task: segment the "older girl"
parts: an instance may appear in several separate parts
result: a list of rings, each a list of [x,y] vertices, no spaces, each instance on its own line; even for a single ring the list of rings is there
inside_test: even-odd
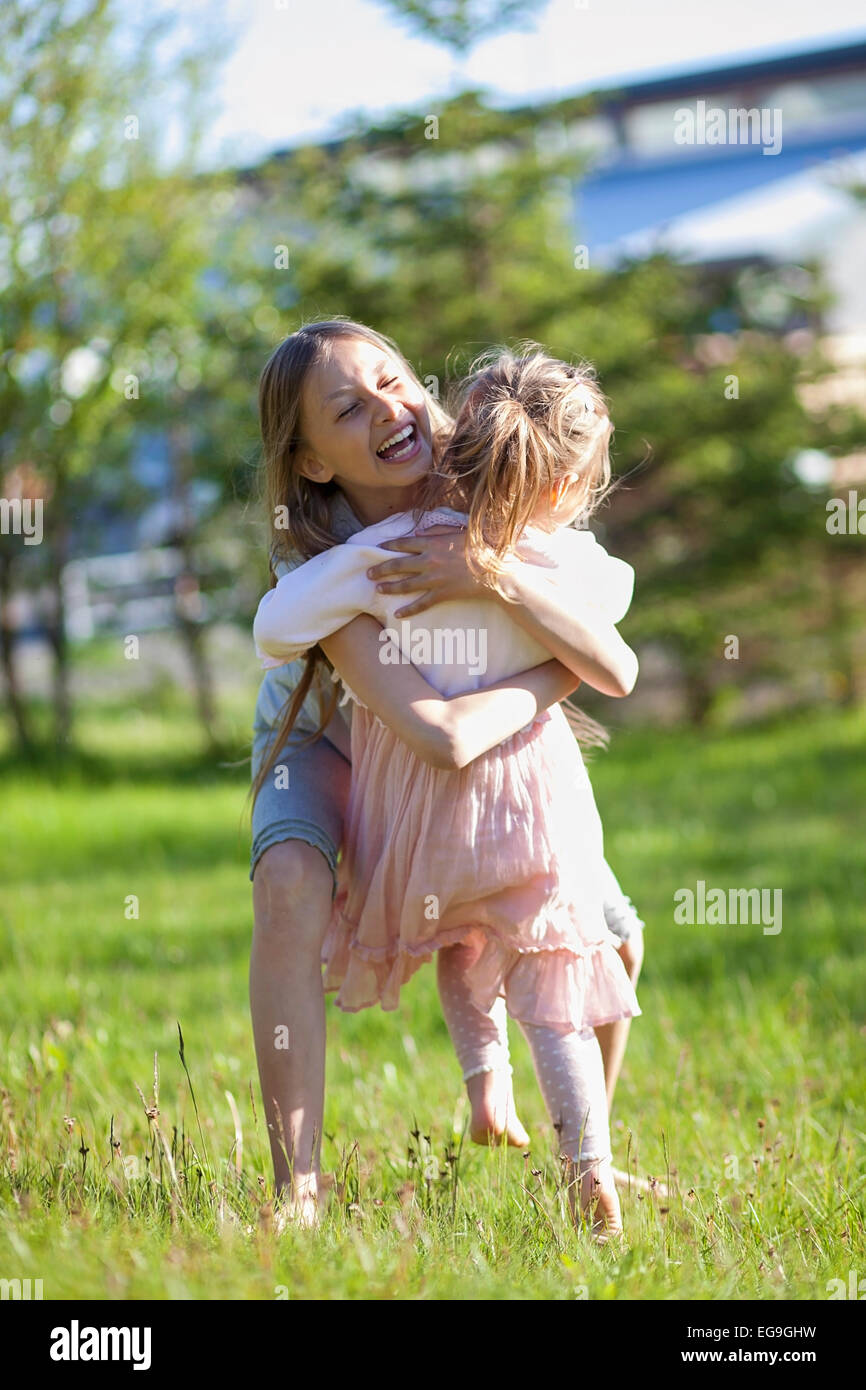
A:
[[[367,708],[365,694],[382,686],[384,649],[356,669],[364,684],[352,731],[352,781],[338,899],[325,946],[326,988],[338,988],[337,1004],[352,1012],[376,1002],[394,1009],[401,986],[425,959],[459,945],[464,999],[445,1013],[459,1054],[473,1060],[467,1011],[483,1014],[502,993],[529,1042],[542,1091],[584,1213],[600,1205],[604,1233],[622,1230],[612,1168],[602,1058],[593,1028],[639,1013],[636,998],[603,917],[602,828],[581,754],[561,710],[545,712],[514,736],[469,763],[447,745],[420,757]],[[629,689],[636,675],[637,661],[612,628],[631,603],[631,568],[606,556],[588,531],[570,529],[570,523],[589,516],[608,483],[610,419],[592,376],[536,351],[518,358],[507,352],[475,377],[448,444],[442,471],[423,488],[414,514],[389,517],[285,576],[261,601],[255,627],[257,645],[276,660],[303,650],[366,611],[387,624],[383,637],[397,649],[388,659],[411,659],[445,696],[476,689],[482,635],[486,658],[502,678],[544,654],[499,605],[484,599],[445,605],[438,648],[422,617],[393,629],[393,601],[379,596],[365,571],[379,541],[440,524],[466,524],[473,564],[486,559],[492,589],[521,545],[545,582],[565,582],[578,593],[589,620],[582,671],[595,684],[606,684],[610,665],[617,662]],[[378,451],[411,444],[415,428],[409,421],[377,444]]]
[[[286,1193],[301,1220],[314,1220],[324,1080],[325,1025],[320,953],[330,913],[350,775],[348,729],[334,700],[321,652],[266,674],[257,706],[253,764],[258,786],[253,818],[252,868],[255,916],[250,976],[250,993],[257,1054],[278,1189]],[[305,326],[277,348],[261,376],[260,405],[275,560],[283,567],[322,552],[360,528],[405,509],[432,465],[451,424],[391,342],[358,323],[336,320]],[[557,658],[520,675],[449,702],[450,729],[467,757],[480,755],[573,691],[586,654],[586,632],[557,593],[532,583],[528,565],[516,565],[506,580],[509,612]],[[462,540],[451,534],[397,543],[410,554],[387,563],[387,588],[424,591],[407,613],[453,597],[480,594],[478,578],[467,566]],[[386,690],[368,703],[411,746],[429,738],[443,699],[411,665],[390,668]],[[526,1142],[500,1068],[472,1077],[475,1138],[506,1133],[513,1142]],[[379,624],[363,615],[320,645],[339,670],[378,650]],[[629,967],[634,981],[640,965],[637,919],[614,882],[608,896],[608,915],[631,931]],[[626,1020],[599,1032],[603,1047],[608,1042],[608,1087],[615,1083]],[[274,1048],[275,1028],[289,1026],[291,1047]],[[380,445],[411,423],[413,433],[383,449]],[[492,1017],[491,1030],[505,1049],[504,1031]],[[272,775],[285,765],[289,777]],[[618,694],[615,671],[609,689]]]

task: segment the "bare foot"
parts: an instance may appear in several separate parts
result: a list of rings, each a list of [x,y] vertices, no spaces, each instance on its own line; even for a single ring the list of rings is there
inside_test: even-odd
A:
[[[274,1229],[279,1236],[290,1226],[300,1228],[311,1229],[319,1224],[318,1188],[316,1176],[311,1174],[296,1179],[293,1190],[282,1188],[275,1206],[274,1219]]]
[[[592,1238],[599,1245],[623,1238],[622,1216],[612,1168],[609,1159],[582,1161],[578,1164],[569,1159],[567,1166],[569,1204],[575,1224],[579,1224],[581,1217],[587,1220]],[[580,1216],[576,1212],[576,1189],[579,1200]]]
[[[467,1081],[467,1092],[471,1107],[470,1136],[474,1143],[485,1146],[497,1145],[505,1140],[509,1146],[525,1148],[530,1144],[529,1135],[516,1114],[510,1072],[482,1072]]]

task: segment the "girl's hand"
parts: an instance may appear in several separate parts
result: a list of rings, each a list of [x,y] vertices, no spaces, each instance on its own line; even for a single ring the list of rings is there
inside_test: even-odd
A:
[[[466,532],[464,528],[437,527],[426,531],[423,535],[384,542],[380,548],[402,552],[401,558],[382,562],[367,571],[368,577],[376,582],[378,591],[385,593],[409,593],[423,591],[418,598],[395,612],[395,616],[400,618],[415,615],[443,601],[471,598],[481,589],[488,597],[491,593],[470,570],[466,556]]]

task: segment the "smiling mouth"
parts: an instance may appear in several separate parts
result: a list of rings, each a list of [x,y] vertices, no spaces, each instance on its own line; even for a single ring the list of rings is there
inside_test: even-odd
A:
[[[377,457],[384,461],[400,461],[411,456],[418,448],[420,441],[419,433],[415,423],[411,422],[398,430],[394,431],[384,443],[376,451]]]

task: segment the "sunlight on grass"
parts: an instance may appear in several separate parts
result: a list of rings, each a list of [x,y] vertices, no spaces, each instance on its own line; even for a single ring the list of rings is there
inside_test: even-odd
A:
[[[570,1227],[550,1130],[522,1040],[513,1034],[516,1093],[533,1142],[530,1154],[477,1150],[463,1138],[466,1116],[459,1073],[437,1004],[432,970],[418,972],[398,1014],[341,1015],[330,1007],[324,1158],[330,1189],[321,1230],[273,1236],[272,1186],[246,999],[251,918],[244,811],[245,769],[206,762],[183,709],[138,716],[116,709],[89,710],[82,727],[83,757],[29,771],[10,761],[3,776],[0,924],[3,1155],[0,1173],[0,1272],[44,1279],[45,1298],[825,1298],[827,1281],[864,1266],[864,1101],[862,1074],[866,969],[862,954],[866,866],[851,833],[851,813],[866,800],[862,713],[710,734],[623,731],[592,767],[611,864],[647,922],[647,955],[637,1020],[613,1116],[615,1159],[635,1174],[671,1180],[667,1204],[631,1194],[624,1201],[627,1247],[599,1251]],[[757,926],[675,925],[672,893],[700,879],[712,884],[782,887],[784,930],[770,937]],[[179,1022],[198,1112],[179,1055]],[[125,915],[130,894],[138,899],[138,918]]]

